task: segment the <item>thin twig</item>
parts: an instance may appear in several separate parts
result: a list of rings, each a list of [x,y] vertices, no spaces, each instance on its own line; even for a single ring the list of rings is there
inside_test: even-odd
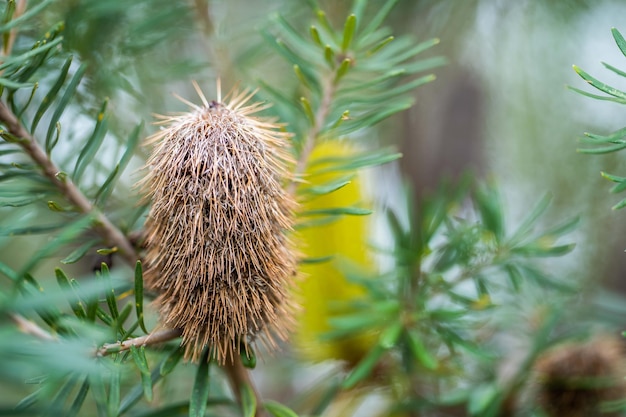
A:
[[[31,158],[41,169],[43,173],[55,186],[80,212],[94,215],[94,229],[103,237],[107,244],[117,248],[120,253],[130,265],[134,265],[138,257],[137,253],[123,233],[101,212],[95,208],[89,200],[68,177],[59,175],[61,171],[52,161],[39,144],[24,127],[4,102],[0,102],[0,120],[6,127],[8,132],[20,139],[19,144]]]
[[[27,319],[19,314],[10,314],[11,319],[16,323],[18,327],[23,333],[32,335],[42,340],[47,341],[59,341],[56,337],[40,327],[35,323]]]
[[[133,346],[144,346],[162,343],[180,337],[182,331],[178,329],[162,329],[153,332],[147,335],[126,340],[115,343],[106,344],[97,350],[97,356],[105,356],[110,354],[128,350]]]

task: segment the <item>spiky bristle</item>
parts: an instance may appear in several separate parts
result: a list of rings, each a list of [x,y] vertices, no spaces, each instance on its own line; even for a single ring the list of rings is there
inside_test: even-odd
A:
[[[186,359],[197,361],[206,345],[219,363],[231,362],[242,346],[247,350],[249,343],[259,339],[272,348],[275,344],[275,338],[284,339],[291,324],[291,302],[289,296],[295,271],[296,257],[286,232],[292,228],[295,202],[282,186],[290,179],[289,167],[293,162],[288,152],[288,134],[279,130],[279,125],[252,115],[265,107],[261,104],[247,104],[253,94],[245,92],[229,94],[229,103],[207,102],[202,95],[203,106],[192,105],[192,112],[161,118],[165,128],[148,139],[155,147],[147,163],[150,172],[143,181],[143,187],[152,204],[146,223],[145,285],[159,293],[156,302],[164,326],[181,329]]]

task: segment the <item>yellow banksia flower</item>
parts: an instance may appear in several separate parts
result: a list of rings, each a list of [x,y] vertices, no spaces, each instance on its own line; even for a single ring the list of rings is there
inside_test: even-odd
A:
[[[292,178],[289,169],[293,164],[289,152],[289,134],[281,131],[279,125],[270,120],[258,118],[253,115],[267,106],[248,103],[252,95],[245,92],[228,94],[227,100],[208,102],[197,88],[203,103],[201,107],[188,103],[192,108],[191,112],[170,116],[160,116],[164,128],[148,140],[155,147],[147,163],[149,172],[143,182],[143,187],[152,204],[145,226],[146,233],[145,278],[146,286],[159,294],[156,301],[163,327],[181,329],[186,359],[197,361],[206,346],[219,363],[231,362],[243,347],[247,353],[249,344],[259,340],[271,348],[275,346],[275,339],[284,339],[292,325],[291,287],[296,265],[296,255],[286,234],[293,226],[293,211],[296,203],[283,186]]]
[[[348,366],[352,366],[362,358],[372,346],[374,339],[372,335],[363,335],[340,339],[324,340],[324,335],[333,329],[328,321],[332,317],[350,312],[337,310],[338,304],[353,301],[365,295],[363,286],[349,282],[340,270],[334,260],[326,262],[305,264],[301,265],[302,278],[298,285],[302,296],[302,307],[297,317],[298,324],[294,339],[299,351],[309,360],[318,361],[331,359],[345,361]],[[297,235],[302,243],[301,251],[306,257],[315,258],[334,256],[335,260],[345,259],[365,268],[372,268],[371,259],[366,248],[369,230],[370,216],[342,216],[337,219],[301,229]],[[324,159],[348,158],[356,153],[357,148],[346,141],[331,140],[320,143],[312,152],[307,173],[304,177],[307,186],[319,186],[338,179],[350,173],[325,171],[329,166]],[[300,207],[302,211],[348,206],[363,205],[366,201],[363,178],[355,172],[349,184],[333,192],[302,202]]]

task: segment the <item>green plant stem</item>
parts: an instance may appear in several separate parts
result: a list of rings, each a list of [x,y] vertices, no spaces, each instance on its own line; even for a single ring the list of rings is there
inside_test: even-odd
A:
[[[43,173],[64,196],[71,203],[82,213],[91,214],[94,218],[94,229],[103,237],[107,244],[117,248],[119,252],[129,264],[134,265],[138,258],[138,254],[125,236],[103,213],[96,209],[89,200],[67,176],[60,176],[61,170],[57,167],[39,144],[28,132],[4,102],[0,102],[0,120],[6,127],[9,133],[21,139],[18,143],[29,156],[41,169]]]
[[[147,335],[113,343],[104,345],[96,352],[97,356],[103,356],[131,349],[132,346],[138,347],[162,343],[177,338],[181,336],[181,329],[159,329]]]
[[[295,194],[297,185],[305,171],[311,154],[315,146],[317,138],[318,138],[330,111],[336,88],[335,80],[336,76],[336,71],[332,71],[323,81],[322,88],[322,99],[316,112],[314,122],[306,137],[294,171],[294,181],[289,184],[288,190],[291,194]]]

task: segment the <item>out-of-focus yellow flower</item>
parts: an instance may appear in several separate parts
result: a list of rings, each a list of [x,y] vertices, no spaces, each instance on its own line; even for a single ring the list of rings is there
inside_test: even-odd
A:
[[[300,269],[304,276],[300,284],[302,296],[302,309],[298,317],[297,329],[294,339],[299,351],[309,360],[318,361],[331,359],[345,361],[348,366],[355,365],[368,351],[374,343],[373,335],[367,334],[346,338],[327,340],[323,336],[333,329],[329,322],[330,318],[348,313],[345,307],[339,307],[364,296],[365,290],[361,285],[349,282],[339,269],[336,260],[346,259],[366,269],[372,269],[372,260],[367,248],[368,231],[370,220],[369,216],[359,216],[345,215],[331,221],[303,228],[299,233],[303,255],[309,258],[317,258],[333,256],[332,260],[320,263],[304,263]],[[300,208],[304,211],[353,206],[363,207],[368,203],[363,188],[363,177],[355,172],[320,172],[330,167],[328,160],[353,155],[358,151],[355,146],[344,141],[331,140],[319,144],[312,153],[304,187],[320,186],[352,174],[351,183],[333,192],[313,198],[304,198]]]

